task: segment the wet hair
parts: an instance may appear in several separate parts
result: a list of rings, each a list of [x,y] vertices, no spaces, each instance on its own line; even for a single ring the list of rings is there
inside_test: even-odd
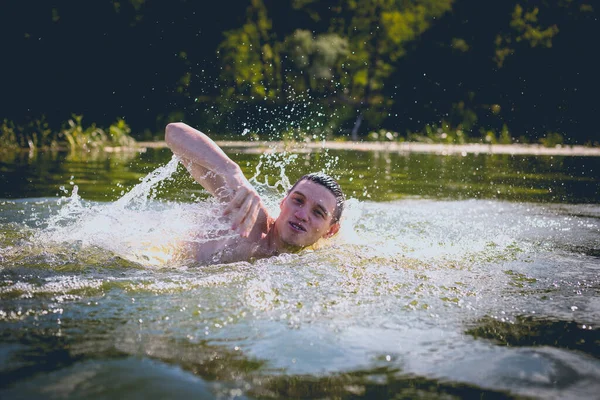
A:
[[[318,172],[314,173],[310,173],[303,176],[299,179],[296,182],[288,192],[291,193],[296,186],[302,181],[307,180],[317,183],[328,189],[334,196],[336,200],[336,207],[334,211],[331,223],[332,224],[340,221],[344,207],[345,201],[345,197],[340,186],[337,181],[330,176],[322,172]]]

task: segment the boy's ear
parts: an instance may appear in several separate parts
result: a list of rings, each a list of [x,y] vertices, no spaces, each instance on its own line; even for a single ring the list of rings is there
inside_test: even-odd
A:
[[[340,227],[340,223],[338,222],[337,222],[332,225],[331,225],[329,229],[322,237],[325,238],[329,238],[333,236],[339,231]]]

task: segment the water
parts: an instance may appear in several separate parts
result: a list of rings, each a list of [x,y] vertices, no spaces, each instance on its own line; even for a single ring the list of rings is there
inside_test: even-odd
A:
[[[351,199],[338,236],[318,249],[249,262],[198,267],[176,257],[175,241],[199,229],[212,229],[220,223],[214,216],[218,208],[165,151],[92,162],[81,160],[12,160],[1,165],[5,183],[0,202],[0,333],[0,398],[198,397],[203,398],[453,398],[476,397],[593,398],[600,389],[600,229],[599,160],[595,158],[406,155],[346,152],[261,156],[231,151],[250,177],[269,202],[274,214],[287,177],[292,181],[305,171],[323,169],[337,176]],[[26,176],[31,184],[23,185],[17,176]]]

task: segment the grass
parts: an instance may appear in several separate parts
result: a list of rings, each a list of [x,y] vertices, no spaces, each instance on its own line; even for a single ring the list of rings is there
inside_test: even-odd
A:
[[[131,129],[123,119],[119,119],[106,129],[97,126],[93,123],[86,127],[82,124],[83,116],[79,115],[73,115],[58,131],[52,130],[44,118],[33,120],[21,126],[5,119],[0,126],[0,145],[2,149],[7,150],[27,149],[34,151],[45,149],[76,151],[84,151],[99,150],[109,147],[131,147],[135,145],[135,140],[131,135]]]

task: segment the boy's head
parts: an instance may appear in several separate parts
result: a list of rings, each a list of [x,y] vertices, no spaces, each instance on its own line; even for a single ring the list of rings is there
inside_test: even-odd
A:
[[[337,233],[340,227],[339,221],[341,217],[344,205],[344,196],[339,185],[334,179],[323,173],[312,173],[304,176],[297,181],[280,203],[280,214],[275,223],[276,229],[281,240],[288,245],[298,247],[310,246],[315,243],[321,238],[328,238]]]
[[[331,220],[332,224],[340,221],[344,209],[345,201],[345,197],[341,188],[337,181],[330,176],[322,172],[317,172],[313,173],[310,173],[303,176],[299,179],[296,182],[288,192],[289,195],[299,183],[304,180],[308,180],[317,183],[326,188],[333,194],[336,200],[336,207]]]

